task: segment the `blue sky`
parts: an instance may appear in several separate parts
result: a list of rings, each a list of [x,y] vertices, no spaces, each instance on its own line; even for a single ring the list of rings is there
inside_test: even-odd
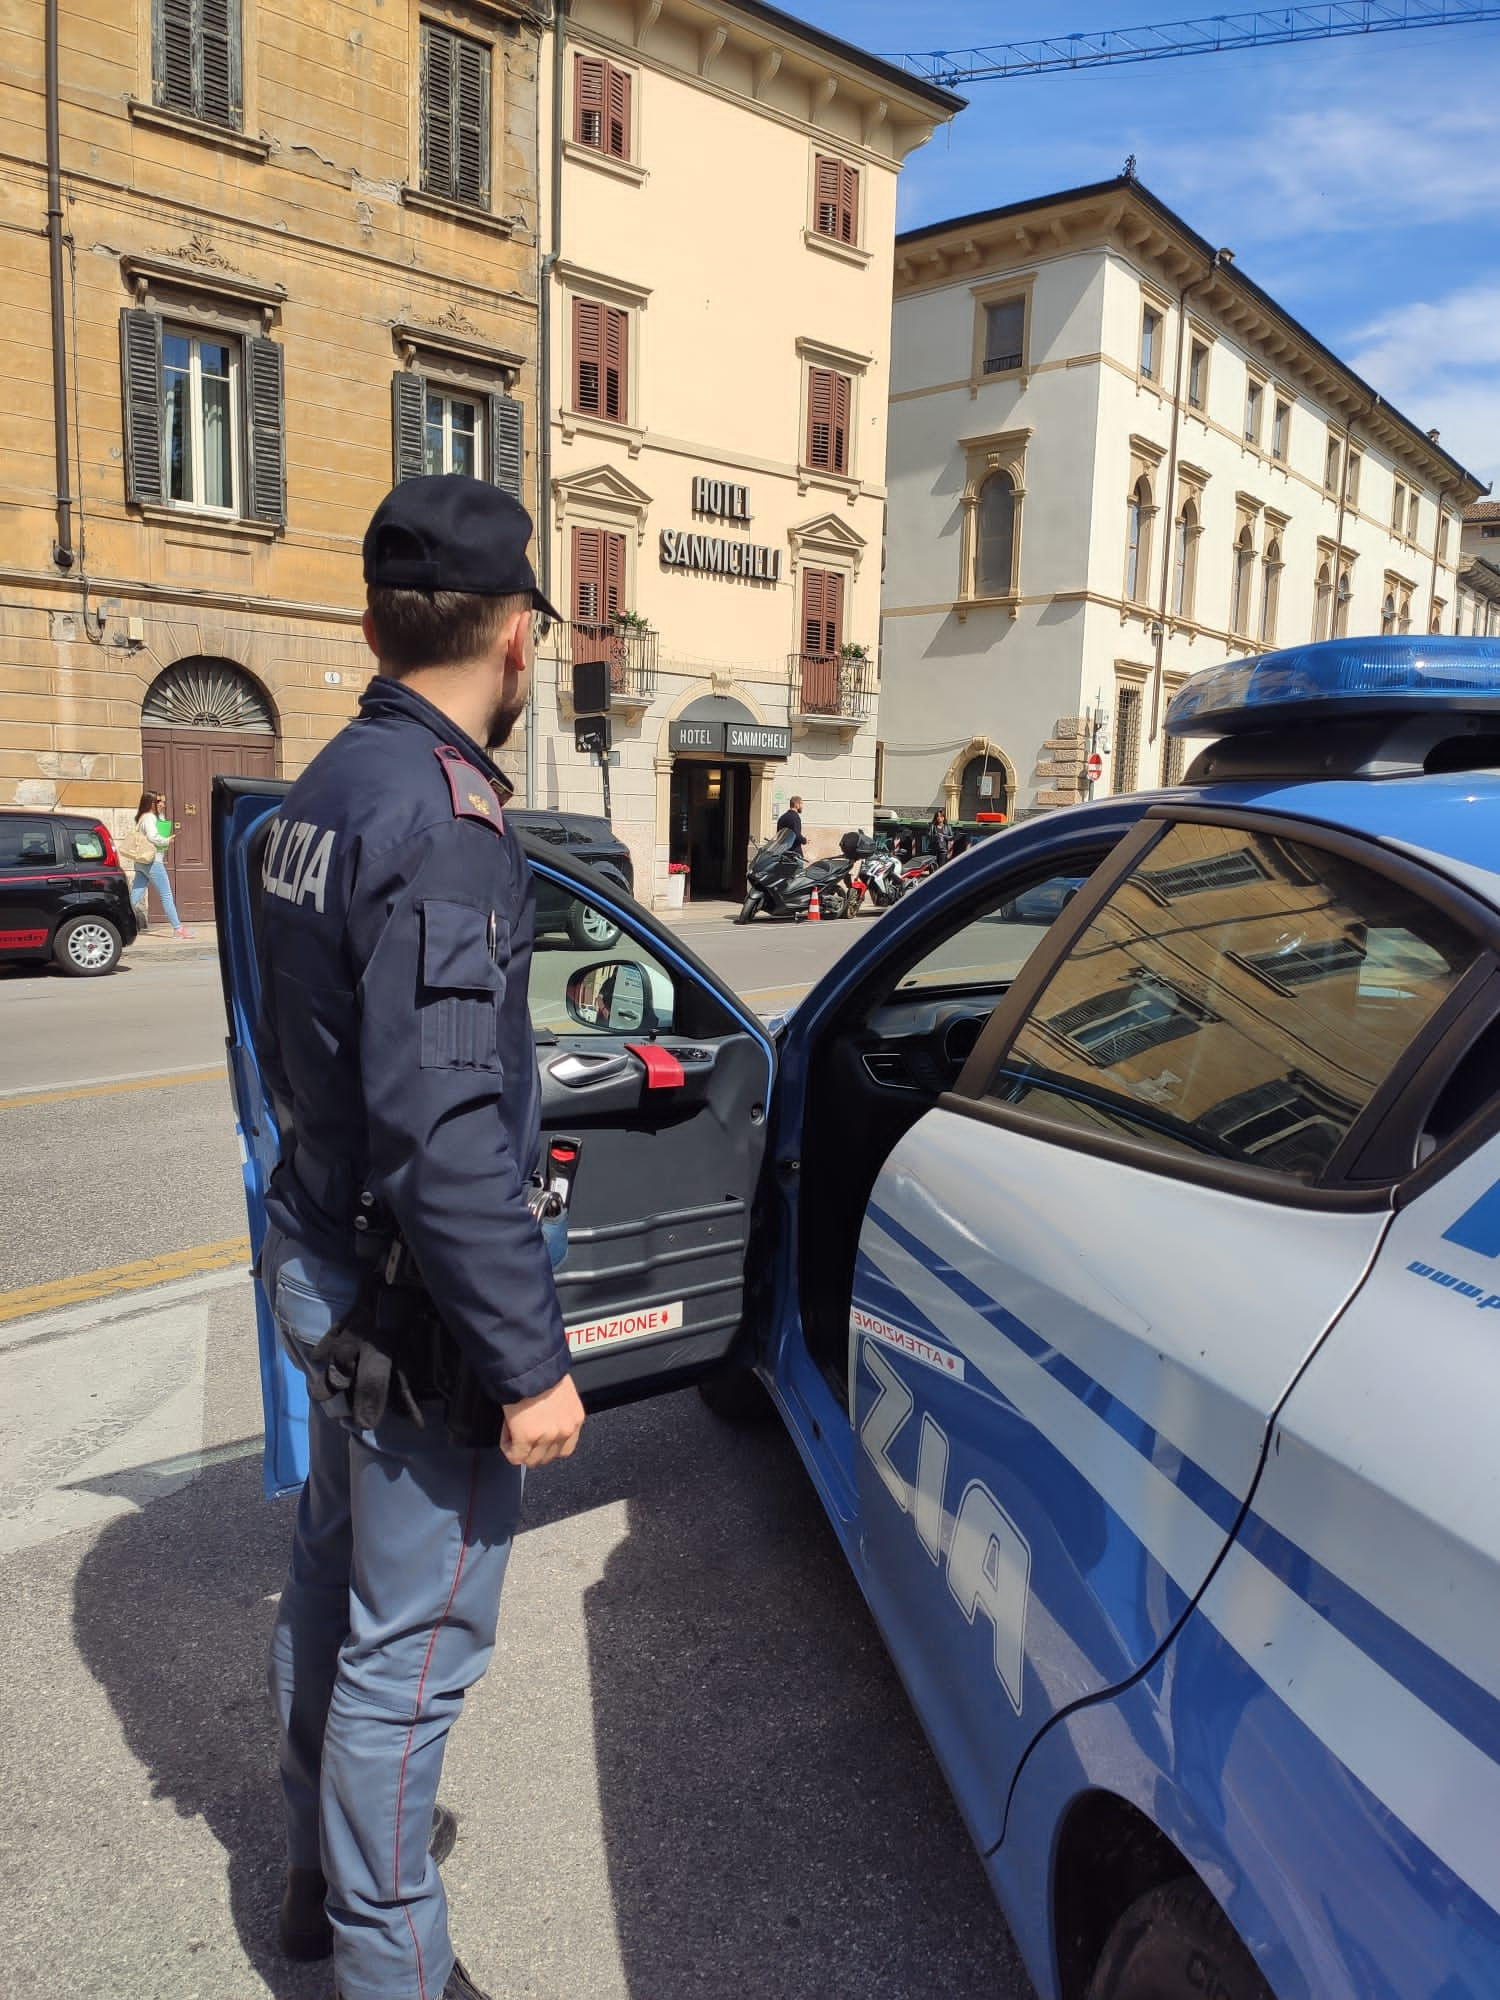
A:
[[[906,164],[898,213],[901,228],[1109,177],[1134,153],[1140,179],[1209,241],[1234,248],[1238,265],[1422,428],[1439,427],[1445,448],[1500,491],[1500,24],[1395,33],[962,86],[970,107]],[[1192,17],[1200,8],[1162,0],[1070,0],[1066,9],[1031,0],[1009,10],[957,0],[919,9],[880,0],[792,0],[792,11],[874,52],[950,49]]]

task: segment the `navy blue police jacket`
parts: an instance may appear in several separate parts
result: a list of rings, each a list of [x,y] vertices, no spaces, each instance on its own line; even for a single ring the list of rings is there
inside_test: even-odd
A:
[[[363,695],[358,715],[297,778],[272,824],[262,863],[260,1063],[276,1109],[282,1151],[267,1194],[268,1220],[321,1254],[354,1262],[361,1197],[368,1191],[395,1222],[442,1320],[492,1398],[504,1404],[544,1391],[568,1372],[569,1355],[545,1242],[524,1193],[540,1149],[540,1090],[527,990],[534,937],[534,890],[528,860],[502,818],[511,787],[481,749],[431,703],[402,683],[377,676]]]

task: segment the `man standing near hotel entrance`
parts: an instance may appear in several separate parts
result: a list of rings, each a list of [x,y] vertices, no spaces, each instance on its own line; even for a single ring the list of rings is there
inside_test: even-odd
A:
[[[513,498],[478,479],[449,475],[404,481],[378,508],[364,541],[365,635],[380,665],[354,720],[315,760],[286,796],[265,849],[259,1052],[282,1138],[259,1269],[285,1348],[309,1380],[309,1465],[270,1654],[289,1854],[279,1936],[290,1957],[334,1956],[339,2000],[484,2000],[453,1954],[438,1863],[454,1832],[435,1802],[447,1732],[490,1657],[525,1469],[571,1454],[583,1420],[546,1247],[526,1194],[539,1146],[539,1086],[527,991],[535,926],[530,866],[502,819],[510,787],[486,754],[506,740],[527,699],[534,611],[553,617],[526,556],[532,522]]]
[[[793,795],[786,810],[781,814],[776,823],[776,832],[790,832],[793,837],[794,844],[799,854],[805,849],[806,845],[801,814],[802,800],[801,795]]]

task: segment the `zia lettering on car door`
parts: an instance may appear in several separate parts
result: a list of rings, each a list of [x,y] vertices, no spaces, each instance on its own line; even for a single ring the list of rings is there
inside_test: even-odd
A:
[[[1348,1177],[1399,1063],[1439,1032],[1480,959],[1477,939],[1393,860],[1308,828],[1156,808],[998,1007],[954,1091],[912,1126],[880,1171],[865,1215],[855,1276],[850,1355],[864,1557],[871,1599],[981,1848],[1001,1839],[1010,1786],[1028,1746],[1052,1717],[1131,1678],[1170,1638],[1229,1542],[1258,1470],[1271,1414],[1368,1269],[1389,1217],[1389,1195]]]

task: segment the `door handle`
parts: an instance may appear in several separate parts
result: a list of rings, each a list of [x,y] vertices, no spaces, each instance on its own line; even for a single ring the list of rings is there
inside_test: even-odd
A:
[[[611,1054],[588,1055],[571,1052],[554,1060],[548,1067],[548,1073],[555,1081],[569,1088],[585,1087],[624,1073],[630,1067],[626,1056]]]

